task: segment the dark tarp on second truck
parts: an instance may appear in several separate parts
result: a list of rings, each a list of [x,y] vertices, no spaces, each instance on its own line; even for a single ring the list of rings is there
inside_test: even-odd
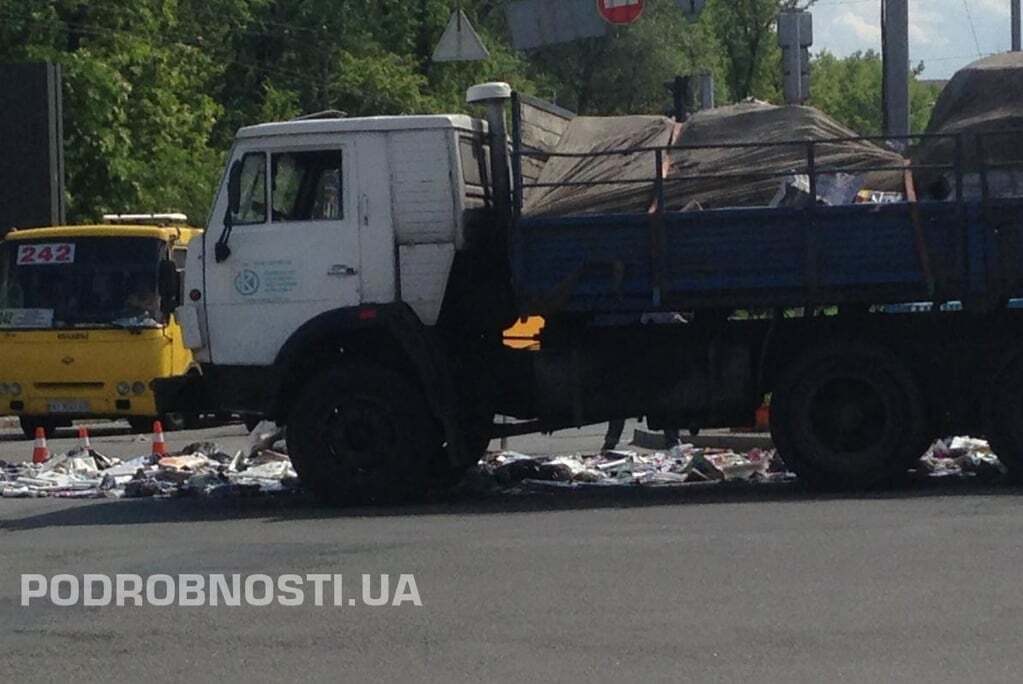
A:
[[[980,160],[976,134],[986,134],[982,142],[985,162],[988,166],[1013,163],[1017,169],[992,172],[991,187],[993,195],[1012,196],[1023,194],[1023,179],[1017,170],[1023,158],[1023,138],[1017,132],[1023,128],[1023,53],[1002,53],[979,60],[959,70],[947,85],[936,103],[926,132],[930,134],[961,135],[962,169],[965,175],[965,193],[979,197],[979,180]],[[915,165],[949,165],[956,159],[955,140],[951,138],[925,139],[912,154]],[[955,182],[949,171],[920,169],[915,174],[920,188],[929,196],[942,199],[954,193]]]

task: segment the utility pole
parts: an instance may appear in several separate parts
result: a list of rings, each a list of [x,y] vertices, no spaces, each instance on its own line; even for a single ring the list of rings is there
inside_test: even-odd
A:
[[[909,54],[908,35],[909,31],[908,0],[882,0],[882,47],[884,67],[884,119],[886,135],[896,138],[910,135],[909,113]]]
[[[1011,0],[1011,18],[1012,26],[1011,30],[1012,40],[1012,51],[1017,52],[1021,52],[1021,0]]]

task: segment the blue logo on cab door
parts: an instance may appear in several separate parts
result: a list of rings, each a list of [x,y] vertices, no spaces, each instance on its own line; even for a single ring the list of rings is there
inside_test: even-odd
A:
[[[257,273],[248,269],[246,269],[239,272],[235,277],[234,284],[236,291],[243,296],[250,296],[256,293],[260,288],[260,279]]]

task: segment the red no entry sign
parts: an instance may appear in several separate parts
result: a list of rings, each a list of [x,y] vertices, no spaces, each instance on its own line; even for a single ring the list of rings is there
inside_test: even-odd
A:
[[[630,24],[639,19],[644,10],[645,0],[597,0],[598,11],[604,19],[610,23],[619,25]]]

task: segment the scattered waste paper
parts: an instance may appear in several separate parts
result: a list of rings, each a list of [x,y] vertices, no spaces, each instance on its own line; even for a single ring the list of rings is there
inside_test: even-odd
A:
[[[180,496],[231,497],[299,492],[300,484],[288,454],[284,431],[272,423],[262,422],[251,432],[248,451],[240,450],[231,455],[213,442],[197,442],[166,456],[148,454],[125,460],[110,458],[91,447],[78,447],[64,454],[55,454],[43,463],[0,463],[0,496],[7,498],[64,497],[69,498],[127,498]],[[594,454],[536,456],[510,451],[488,452],[462,484],[474,490],[512,492],[527,489],[570,489],[590,487],[677,486],[719,482],[776,483],[796,480],[774,449],[754,449],[743,453],[721,448],[701,448],[685,443],[667,451],[645,452],[621,449]],[[919,477],[961,477],[1002,478],[1008,471],[984,440],[967,437],[954,437],[936,441],[922,457],[913,471]]]
[[[922,475],[936,477],[958,476],[998,478],[1005,476],[1009,471],[992,451],[987,441],[970,437],[954,437],[935,442],[921,459],[917,472]]]
[[[173,454],[163,456],[147,454],[124,461],[107,457],[91,447],[79,447],[65,454],[54,456],[42,463],[7,463],[0,460],[0,496],[8,498],[59,497],[92,498],[132,498],[162,496],[209,496],[214,497],[293,492],[298,490],[298,478],[288,455],[283,432],[271,423],[261,423],[250,436],[251,449],[230,454],[210,442],[193,443]]]
[[[527,455],[509,451],[489,453],[479,464],[478,472],[500,487],[583,487],[587,486],[680,485],[704,482],[725,481],[776,482],[795,480],[795,476],[787,472],[775,450],[764,451],[757,448],[743,455],[727,449],[697,448],[689,444],[683,444],[668,451],[645,454],[627,450],[607,451],[601,454],[547,457]]]

